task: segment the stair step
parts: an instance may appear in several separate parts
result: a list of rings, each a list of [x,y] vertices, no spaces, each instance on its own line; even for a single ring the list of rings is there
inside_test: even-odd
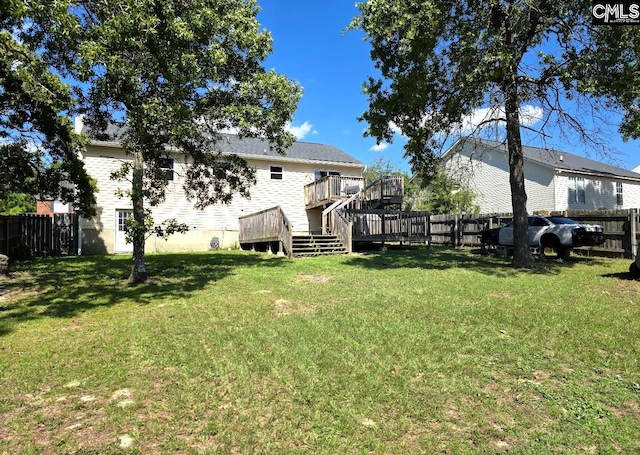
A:
[[[292,254],[295,257],[307,257],[323,255],[339,254],[343,254],[347,253],[347,249],[337,237],[333,235],[299,235],[293,236],[292,249],[293,249]]]

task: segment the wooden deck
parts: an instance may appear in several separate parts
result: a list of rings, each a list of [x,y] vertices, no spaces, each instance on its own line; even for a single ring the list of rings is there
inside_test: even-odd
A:
[[[388,176],[369,184],[362,178],[335,176],[327,176],[304,186],[306,210],[321,207],[326,207],[338,201],[345,201],[345,208],[356,209],[373,209],[391,205],[402,205],[404,193],[404,182],[402,176]]]
[[[365,186],[365,179],[330,175],[305,186],[305,201],[307,210],[320,207],[325,207],[322,214],[323,236],[331,235],[337,238],[348,252],[352,251],[354,242],[428,242],[430,238],[429,214],[420,212],[405,212],[398,210],[389,210],[384,207],[402,204],[404,189],[403,176],[389,176]],[[259,245],[272,251],[276,248],[290,257],[294,256],[291,227],[280,206],[239,218],[239,239],[241,246]]]

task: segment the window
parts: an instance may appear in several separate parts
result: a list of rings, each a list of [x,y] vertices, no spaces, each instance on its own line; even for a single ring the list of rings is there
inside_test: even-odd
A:
[[[130,218],[134,217],[133,216],[133,212],[129,210],[121,210],[117,212],[118,214],[118,231],[121,232],[125,232],[126,221]]]
[[[549,226],[548,220],[547,222],[546,219],[538,217],[533,217],[533,220],[529,220],[529,224],[530,226],[543,227]]]
[[[584,178],[580,177],[569,177],[569,204],[585,204],[586,202],[584,180]]]
[[[270,166],[270,171],[271,179],[274,180],[282,180],[283,178],[283,170],[282,166]]]
[[[314,170],[314,176],[315,180],[318,180],[329,175],[338,176],[339,176],[341,172],[335,171],[316,170],[315,172]]]
[[[616,204],[620,207],[624,206],[623,205],[623,187],[622,182],[616,182]]]
[[[174,181],[174,160],[171,158],[161,158],[159,162],[160,168],[164,176],[167,181]]]

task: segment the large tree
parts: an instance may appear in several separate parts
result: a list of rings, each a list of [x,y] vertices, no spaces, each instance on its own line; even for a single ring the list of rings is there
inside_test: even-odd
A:
[[[171,155],[183,154],[188,167],[184,176],[184,191],[199,209],[217,202],[229,202],[234,193],[246,194],[255,180],[253,170],[239,156],[216,153],[216,142],[222,129],[234,128],[242,136],[260,136],[266,138],[282,153],[294,138],[283,129],[296,108],[300,93],[299,87],[285,77],[264,69],[263,62],[273,48],[269,32],[260,29],[256,16],[259,10],[255,0],[80,0],[74,8],[77,19],[77,54],[56,46],[55,42],[48,43],[52,53],[68,59],[68,66],[74,65],[74,75],[86,85],[78,85],[86,116],[85,121],[96,135],[110,131],[107,127],[116,123],[118,138],[131,158],[113,177],[130,180],[131,186],[124,193],[132,200],[133,218],[127,225],[133,245],[133,263],[130,282],[143,282],[149,277],[144,258],[145,237],[150,228],[148,207],[163,202],[167,182],[161,163]]]
[[[54,197],[74,202],[76,209],[86,215],[91,215],[94,210],[93,186],[77,153],[84,147],[83,139],[74,133],[70,117],[75,102],[68,85],[60,81],[58,62],[48,60],[40,47],[41,37],[55,26],[62,29],[70,16],[65,1],[42,0],[38,2],[15,1],[1,3],[0,11],[0,199],[5,199],[10,193],[22,193]]]
[[[563,101],[569,99],[587,106],[589,113],[617,106],[634,109],[637,96],[628,82],[635,72],[638,27],[600,27],[592,25],[589,1],[513,0],[445,1],[439,0],[370,0],[358,4],[361,14],[351,25],[363,31],[372,48],[371,56],[382,77],[369,79],[365,86],[370,108],[361,117],[369,123],[368,135],[390,142],[397,127],[409,138],[405,150],[415,171],[427,177],[436,171],[439,156],[451,133],[479,108],[489,108],[493,113],[484,123],[499,123],[506,137],[510,170],[510,183],[514,222],[514,267],[531,268],[534,264],[529,247],[521,131],[523,127],[522,107],[529,104],[544,115],[537,132],[543,139],[550,134],[566,134],[567,127],[572,128],[584,142],[594,144],[598,139],[589,134],[582,118],[576,117]],[[627,75],[626,84],[620,75]]]

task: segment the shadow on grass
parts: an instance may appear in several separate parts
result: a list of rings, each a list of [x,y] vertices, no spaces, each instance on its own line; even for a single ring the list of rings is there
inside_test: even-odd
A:
[[[607,278],[613,278],[618,279],[624,281],[638,281],[638,278],[634,277],[630,272],[619,272],[621,273],[617,273],[603,274],[602,277]]]
[[[490,254],[480,254],[480,250],[459,249],[443,246],[437,246],[430,248],[413,246],[411,247],[393,247],[384,252],[380,251],[368,251],[356,256],[349,257],[346,261],[347,265],[365,268],[379,269],[394,268],[421,268],[427,270],[444,270],[456,268],[464,268],[488,275],[502,277],[507,277],[519,272],[524,273],[550,275],[555,275],[561,273],[565,269],[579,265],[595,265],[597,260],[593,258],[574,256],[562,262],[554,257],[548,257],[544,260],[536,260],[536,267],[531,270],[516,270],[511,267],[511,259]]]
[[[109,306],[128,301],[144,304],[150,303],[157,298],[182,298],[230,275],[239,267],[278,267],[287,263],[285,258],[240,252],[217,252],[213,253],[195,253],[150,255],[145,258],[152,277],[149,283],[129,287],[127,281],[131,267],[131,255],[92,256],[61,258],[49,258],[21,263],[15,266],[11,278],[0,281],[0,336],[8,334],[14,324],[43,317],[69,318],[98,307]]]

